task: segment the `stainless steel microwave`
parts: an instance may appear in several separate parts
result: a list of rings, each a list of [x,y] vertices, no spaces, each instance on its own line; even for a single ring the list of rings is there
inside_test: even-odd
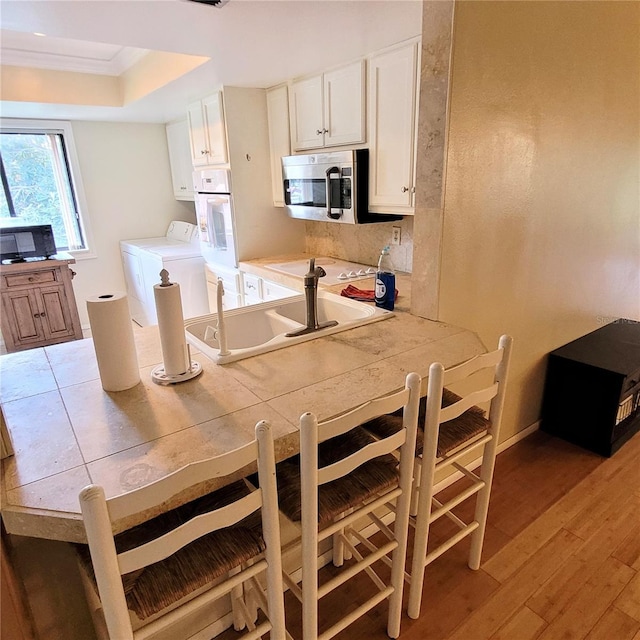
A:
[[[326,151],[310,154],[282,157],[285,207],[291,217],[300,219],[351,224],[379,222],[399,220],[402,216],[370,213],[368,209],[369,169],[369,157],[368,148],[343,151]]]

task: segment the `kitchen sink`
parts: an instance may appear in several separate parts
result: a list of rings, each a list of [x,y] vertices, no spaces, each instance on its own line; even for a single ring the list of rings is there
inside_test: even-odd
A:
[[[203,316],[185,322],[186,340],[217,364],[224,364],[289,346],[388,318],[394,315],[392,312],[327,292],[319,290],[317,301],[318,323],[336,320],[337,325],[302,335],[287,337],[287,334],[306,327],[306,315],[305,296],[301,295],[282,300],[269,302],[224,312],[223,321],[226,334],[227,355],[220,355],[217,313]]]

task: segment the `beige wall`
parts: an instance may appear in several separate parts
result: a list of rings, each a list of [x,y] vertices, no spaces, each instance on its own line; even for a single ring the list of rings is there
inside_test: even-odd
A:
[[[89,219],[97,257],[79,260],[73,267],[77,274],[74,280],[74,290],[82,324],[87,328],[86,298],[111,290],[125,291],[124,278],[118,240],[165,235],[170,220],[177,219],[195,223],[194,203],[176,201],[173,194],[165,129],[164,124],[144,124],[93,122],[73,122],[72,126],[87,204],[86,215]]]
[[[626,317],[640,320],[640,2],[456,2],[454,24],[448,153],[446,171],[439,308],[439,319],[475,330],[488,347],[496,343],[500,333],[509,332],[515,337],[514,361],[505,418],[504,438],[538,421],[547,352],[598,327],[610,318]]]

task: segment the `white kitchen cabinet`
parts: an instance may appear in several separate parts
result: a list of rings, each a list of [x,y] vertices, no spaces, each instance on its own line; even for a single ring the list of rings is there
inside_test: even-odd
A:
[[[407,44],[380,52],[369,59],[368,88],[368,107],[370,166],[369,208],[371,212],[410,214],[414,213],[416,139],[417,129],[417,109],[419,54],[419,40],[414,40]]]
[[[222,280],[224,293],[222,298],[223,310],[229,310],[243,306],[243,302],[241,284],[241,276],[239,271],[235,269],[226,269],[218,265],[214,267],[209,264],[205,264],[205,271],[209,306],[211,313],[217,313],[217,295],[218,279]]]
[[[361,60],[325,73],[292,82],[289,98],[290,108],[290,122],[292,145],[295,151],[308,149],[364,143],[366,139],[365,124],[365,62]]]
[[[272,189],[274,206],[284,207],[284,194],[281,157],[290,155],[291,151],[289,125],[288,91],[286,84],[270,89],[266,92],[271,168]]]
[[[296,295],[300,295],[301,292],[267,280],[262,280],[262,296],[264,301],[278,300]]]
[[[173,187],[174,195],[177,200],[183,200],[194,201],[194,188],[192,176],[193,169],[189,138],[189,131],[187,119],[177,121],[166,124],[166,132]]]
[[[228,156],[222,97],[221,91],[189,105],[187,111],[192,165],[196,167],[209,165],[224,164],[228,162]]]
[[[243,302],[245,306],[254,304],[258,304],[263,301],[262,290],[262,279],[257,275],[242,272],[243,292],[244,297]]]

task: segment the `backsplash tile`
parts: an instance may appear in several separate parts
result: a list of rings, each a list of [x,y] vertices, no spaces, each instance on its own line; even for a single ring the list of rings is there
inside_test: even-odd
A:
[[[350,225],[310,221],[306,221],[306,252],[312,254],[333,257],[353,262],[370,265],[376,265],[382,248],[389,244],[391,258],[395,268],[400,271],[411,272],[412,268],[413,246],[413,216],[405,216],[402,220],[390,223],[379,223],[359,225]],[[401,226],[401,245],[391,245],[391,226]]]

